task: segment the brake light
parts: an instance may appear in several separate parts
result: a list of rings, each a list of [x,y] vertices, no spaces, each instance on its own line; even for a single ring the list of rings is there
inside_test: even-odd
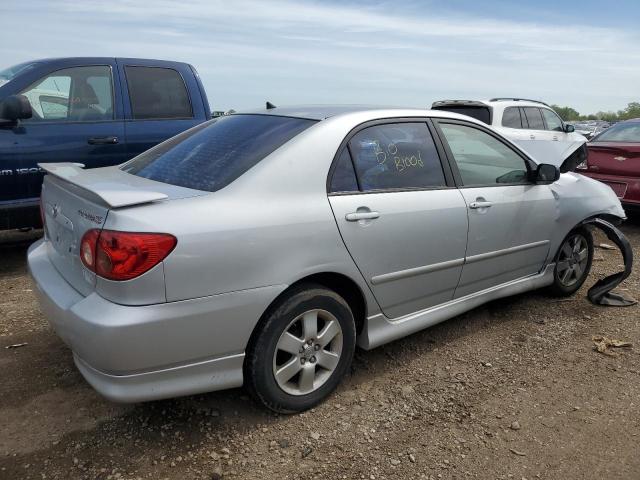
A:
[[[81,241],[80,256],[83,264],[98,275],[104,278],[119,281],[132,279],[141,275],[160,263],[175,247],[178,241],[173,235],[158,233],[140,233],[93,229],[86,232]]]

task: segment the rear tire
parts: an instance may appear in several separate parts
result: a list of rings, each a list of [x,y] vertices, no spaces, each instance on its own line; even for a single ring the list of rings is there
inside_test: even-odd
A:
[[[554,282],[549,288],[550,293],[555,296],[565,297],[573,295],[582,285],[588,276],[592,265],[594,249],[593,238],[591,232],[585,227],[578,227],[570,232],[563,241],[555,257]]]
[[[317,284],[307,284],[296,287],[277,303],[267,314],[256,330],[248,348],[244,366],[245,386],[252,396],[271,410],[281,413],[295,413],[312,408],[324,400],[335,389],[350,367],[355,350],[356,330],[352,312],[346,301],[336,293]]]

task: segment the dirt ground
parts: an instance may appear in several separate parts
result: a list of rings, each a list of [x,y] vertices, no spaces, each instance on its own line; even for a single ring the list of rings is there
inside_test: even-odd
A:
[[[358,351],[349,377],[329,400],[312,411],[292,416],[273,415],[252,402],[241,389],[136,405],[116,405],[101,398],[86,383],[73,365],[71,354],[48,326],[38,308],[26,270],[25,252],[34,234],[3,234],[0,250],[0,479],[397,479],[421,478],[428,479],[640,479],[640,307],[618,308],[597,307],[586,301],[586,287],[570,299],[557,300],[537,291],[494,302],[435,327],[370,352]],[[599,277],[620,269],[621,259],[617,250],[597,249],[589,286]],[[616,357],[594,352],[592,335],[604,335],[633,343],[633,349],[622,349]],[[640,258],[640,219],[634,219],[623,228]],[[640,268],[621,286],[640,300]],[[19,349],[5,347],[26,342]],[[608,241],[598,236],[596,243]]]

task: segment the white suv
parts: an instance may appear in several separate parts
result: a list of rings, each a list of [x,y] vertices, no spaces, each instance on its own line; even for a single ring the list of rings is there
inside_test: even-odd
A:
[[[539,101],[516,98],[493,98],[485,101],[463,100],[446,100],[434,102],[432,106],[432,110],[444,110],[470,116],[490,125],[496,130],[508,138],[539,161],[556,164],[563,172],[572,170],[586,159],[586,139],[580,134],[574,131],[574,126],[564,123],[554,110],[545,103]]]

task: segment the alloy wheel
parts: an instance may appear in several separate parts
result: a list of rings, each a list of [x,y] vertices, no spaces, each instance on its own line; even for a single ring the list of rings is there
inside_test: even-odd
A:
[[[278,340],[273,357],[273,374],[278,385],[282,390],[291,395],[306,395],[320,388],[331,376],[338,365],[342,353],[343,341],[342,327],[336,317],[326,310],[314,309],[297,316],[285,329]]]
[[[556,268],[556,275],[559,283],[566,287],[570,287],[576,284],[583,276],[588,263],[589,249],[587,240],[581,233],[576,233],[565,240],[560,250]]]

